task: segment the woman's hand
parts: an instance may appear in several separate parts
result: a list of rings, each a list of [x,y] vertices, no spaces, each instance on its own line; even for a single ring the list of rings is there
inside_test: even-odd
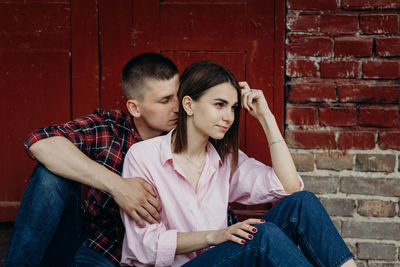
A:
[[[223,229],[211,232],[208,238],[208,242],[210,246],[218,245],[227,241],[230,241],[243,245],[247,242],[244,240],[249,240],[253,239],[253,235],[257,232],[257,228],[253,226],[265,222],[264,220],[260,219],[248,219],[230,226]]]
[[[241,95],[242,105],[250,114],[256,118],[260,118],[268,114],[272,114],[268,106],[268,104],[262,91],[257,89],[251,89],[247,83],[247,82],[243,81],[242,82],[238,82],[241,88]]]

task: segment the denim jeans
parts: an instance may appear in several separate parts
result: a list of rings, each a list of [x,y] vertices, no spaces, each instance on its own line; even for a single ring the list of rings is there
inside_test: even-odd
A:
[[[187,263],[183,266],[334,266],[340,266],[353,256],[342,239],[319,200],[311,193],[306,191],[302,191],[289,196],[279,202],[263,217],[267,223],[257,225],[258,230],[253,239],[249,241],[244,245],[240,245],[232,242],[226,242],[215,247],[198,256]]]
[[[78,267],[115,267],[115,265],[101,254],[90,248],[86,245],[85,241],[78,250],[75,256],[75,266]]]
[[[43,165],[39,164],[35,169],[32,175],[22,200],[14,226],[5,262],[5,267],[28,266],[72,266],[75,253],[83,241],[82,230],[81,205],[81,186],[80,184],[55,175],[46,169]]]

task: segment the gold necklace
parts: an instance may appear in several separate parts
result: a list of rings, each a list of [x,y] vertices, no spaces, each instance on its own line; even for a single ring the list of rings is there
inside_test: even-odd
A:
[[[187,161],[193,165],[197,170],[198,174],[201,174],[203,167],[203,166],[205,162],[205,158],[203,161],[200,166],[198,166],[187,156],[183,153],[180,154],[183,155]]]

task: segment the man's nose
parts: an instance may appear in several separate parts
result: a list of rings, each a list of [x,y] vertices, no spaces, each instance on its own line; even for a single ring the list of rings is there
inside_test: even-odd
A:
[[[175,97],[174,98],[172,102],[173,107],[173,111],[174,113],[178,113],[179,107],[178,102],[178,98],[177,96]]]

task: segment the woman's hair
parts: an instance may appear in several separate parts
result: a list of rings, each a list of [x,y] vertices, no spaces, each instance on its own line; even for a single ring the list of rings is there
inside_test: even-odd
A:
[[[195,102],[210,88],[223,83],[228,82],[236,89],[238,97],[238,108],[235,109],[234,114],[234,121],[232,125],[221,140],[216,140],[210,137],[210,141],[214,146],[223,161],[229,153],[232,153],[232,164],[233,168],[236,168],[238,159],[238,146],[239,124],[241,100],[240,87],[234,76],[227,68],[210,61],[204,60],[192,64],[187,68],[185,70],[180,79],[180,85],[178,93],[179,104],[178,119],[177,127],[175,133],[174,153],[179,153],[186,149],[187,145],[187,115],[182,105],[182,101],[185,96],[190,96]]]

